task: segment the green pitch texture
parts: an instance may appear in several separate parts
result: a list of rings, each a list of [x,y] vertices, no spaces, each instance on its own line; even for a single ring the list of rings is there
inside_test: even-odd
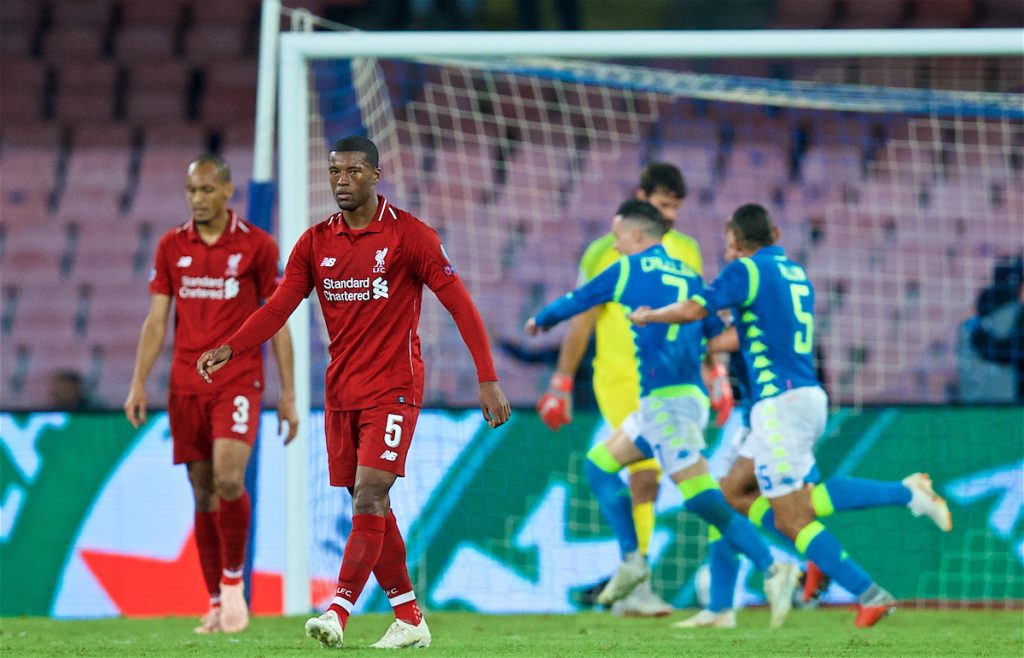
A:
[[[666,619],[622,619],[598,612],[564,616],[488,616],[462,612],[433,613],[428,618],[435,639],[431,648],[413,653],[424,658],[510,656],[566,657],[661,656],[1024,656],[1024,612],[900,610],[871,630],[854,629],[852,612],[844,609],[794,611],[783,630],[768,631],[768,616],[765,610],[744,610],[739,615],[739,628],[733,630],[671,629],[668,624],[690,613],[678,612]],[[105,657],[194,656],[243,656],[252,657],[328,655],[303,634],[304,618],[256,618],[248,631],[239,635],[196,636],[191,631],[197,620],[177,618],[141,620],[60,621],[39,618],[8,618],[0,620],[0,656],[101,656]],[[383,634],[392,617],[375,614],[353,618],[346,635],[346,647],[336,655],[380,655],[380,651],[366,648]]]

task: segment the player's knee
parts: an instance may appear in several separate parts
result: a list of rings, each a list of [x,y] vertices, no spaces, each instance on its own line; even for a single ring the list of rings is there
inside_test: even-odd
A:
[[[776,527],[781,533],[790,538],[794,539],[802,529],[815,520],[814,514],[810,510],[776,509],[774,521]]]
[[[631,473],[629,480],[630,490],[634,505],[653,502],[656,499],[659,488],[659,471],[652,469]]]
[[[216,493],[212,486],[208,486],[204,484],[199,484],[193,483],[192,488],[196,510],[200,512],[211,512],[216,510]]]
[[[370,514],[382,516],[386,515],[389,509],[389,486],[376,483],[359,483],[355,488],[352,496],[353,514]]]
[[[245,492],[244,481],[244,474],[226,473],[222,474],[218,472],[215,477],[216,494],[218,498],[225,500],[234,500],[240,497]]]

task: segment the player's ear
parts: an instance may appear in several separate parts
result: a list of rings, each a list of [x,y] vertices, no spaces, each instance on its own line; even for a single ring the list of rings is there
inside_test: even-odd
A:
[[[780,239],[781,231],[777,226],[773,226],[772,233],[773,243],[778,243]]]

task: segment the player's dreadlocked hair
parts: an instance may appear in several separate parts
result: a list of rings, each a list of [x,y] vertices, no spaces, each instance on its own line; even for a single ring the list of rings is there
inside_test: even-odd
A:
[[[373,168],[379,167],[379,157],[378,150],[374,142],[364,136],[352,135],[337,140],[331,149],[331,152],[359,152],[364,154],[367,163]]]
[[[727,230],[732,231],[738,244],[748,249],[755,250],[761,247],[774,245],[776,237],[775,227],[767,210],[758,204],[745,204],[735,211],[726,226]]]

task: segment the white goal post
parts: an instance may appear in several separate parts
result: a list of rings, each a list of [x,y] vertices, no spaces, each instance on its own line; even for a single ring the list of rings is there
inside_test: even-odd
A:
[[[1020,56],[1023,31],[1015,29],[963,30],[693,31],[488,33],[484,32],[333,32],[281,34],[279,44],[278,129],[280,205],[280,245],[283,260],[309,224],[309,191],[311,173],[309,114],[312,98],[309,69],[310,60],[387,57],[486,57],[531,56],[586,58],[684,57],[701,58],[984,56]],[[305,301],[289,321],[295,347],[295,369],[297,402],[302,430],[286,452],[286,500],[284,613],[301,614],[310,610],[310,586],[307,545],[309,535],[307,473],[310,397],[310,309]],[[260,116],[271,110],[265,102],[260,104]]]

